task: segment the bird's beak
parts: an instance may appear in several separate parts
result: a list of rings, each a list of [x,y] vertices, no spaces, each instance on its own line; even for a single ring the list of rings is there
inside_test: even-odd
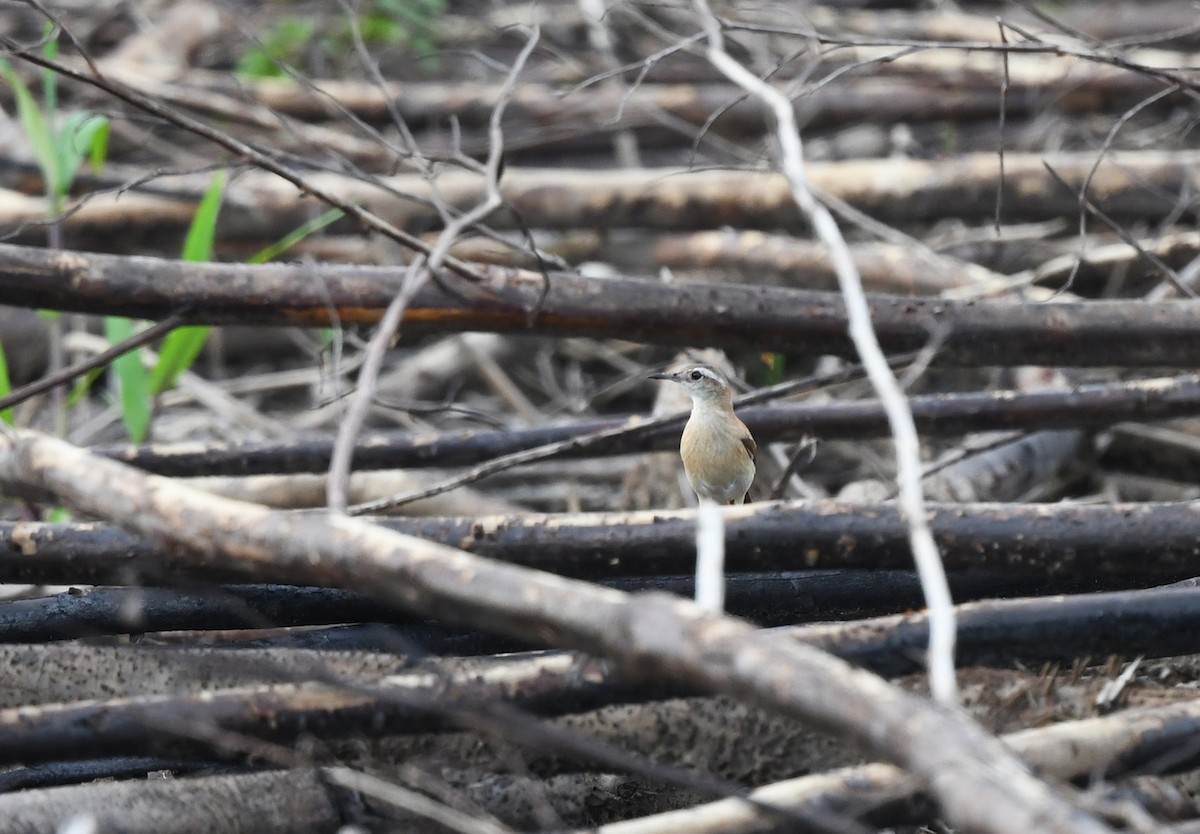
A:
[[[650,374],[647,378],[652,379],[672,380],[676,377],[674,374],[666,372],[660,372],[658,373]]]

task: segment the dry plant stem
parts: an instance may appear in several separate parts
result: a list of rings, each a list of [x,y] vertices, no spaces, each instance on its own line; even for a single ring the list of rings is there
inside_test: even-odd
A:
[[[404,312],[413,294],[428,276],[423,255],[417,255],[406,271],[402,287],[388,306],[364,353],[364,360],[358,378],[356,387],[337,432],[332,449],[326,487],[326,501],[328,509],[333,512],[344,513],[347,503],[347,490],[355,443],[368,412],[386,352],[393,340]]]
[[[621,674],[633,679],[673,677],[683,684],[744,698],[841,735],[912,772],[940,803],[948,822],[964,830],[1003,834],[1026,834],[1029,830],[1098,834],[1112,830],[1073,806],[1064,793],[1034,778],[1005,746],[957,711],[909,694],[810,647],[779,644],[742,621],[701,612],[692,602],[656,593],[634,597],[590,584],[489,561],[344,516],[323,514],[298,517],[257,506],[208,496],[160,477],[149,476],[37,433],[6,431],[0,458],[0,485],[47,489],[72,506],[191,552],[195,567],[221,567],[260,577],[265,573],[299,582],[351,589],[416,612],[541,642],[574,647],[610,659]]]
[[[900,503],[909,524],[911,546],[924,591],[931,621],[928,660],[931,690],[934,697],[947,704],[958,701],[954,667],[954,610],[945,573],[926,516],[921,477],[920,444],[910,408],[899,385],[891,371],[875,333],[861,280],[848,247],[830,212],[815,200],[808,186],[799,131],[790,100],[735,61],[725,51],[721,25],[709,8],[706,0],[696,0],[708,35],[707,57],[713,65],[735,83],[763,100],[774,114],[784,170],[797,206],[811,221],[820,240],[829,248],[846,306],[850,334],[869,379],[887,414],[894,440]]]
[[[443,212],[444,228],[429,253],[427,262],[422,256],[415,257],[407,271],[400,291],[389,305],[381,322],[368,346],[364,363],[346,416],[339,426],[331,460],[327,489],[328,508],[333,512],[344,513],[347,506],[346,492],[355,441],[364,422],[375,392],[385,353],[397,334],[400,322],[409,303],[432,273],[442,267],[454,242],[463,230],[482,220],[504,202],[499,191],[503,146],[502,118],[513,86],[539,38],[539,30],[534,28],[511,68],[504,91],[492,112],[489,129],[490,147],[484,170],[486,181],[485,199],[473,209],[453,219]]]

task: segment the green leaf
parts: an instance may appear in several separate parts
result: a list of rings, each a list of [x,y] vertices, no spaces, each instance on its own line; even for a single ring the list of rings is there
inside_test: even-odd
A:
[[[109,132],[109,122],[106,117],[82,112],[71,112],[61,132],[59,144],[69,150],[70,167],[66,169],[72,182],[83,158],[87,157],[92,168],[97,171],[102,167],[106,157]]]
[[[12,390],[11,385],[6,357],[2,343],[0,343],[0,397],[8,395]],[[0,411],[0,419],[6,422],[10,425],[14,425],[14,416],[12,408],[8,408]]]
[[[259,44],[248,50],[238,61],[235,72],[241,75],[251,77],[278,77],[284,75],[280,63],[294,63],[303,53],[306,46],[313,38],[316,32],[316,21],[308,18],[288,18],[278,22]]]
[[[211,260],[216,231],[216,226],[221,206],[226,178],[224,171],[217,171],[201,199],[187,233],[182,252],[182,259],[191,262],[201,262]]]
[[[0,62],[0,72],[13,90],[19,119],[33,150],[44,180],[46,193],[54,196],[60,179],[58,169],[58,157],[55,147],[55,141],[45,117],[26,85],[7,62]]]
[[[192,366],[202,350],[209,331],[208,326],[187,326],[174,329],[164,340],[158,354],[158,359],[149,382],[154,397],[174,386],[180,374]],[[213,177],[197,208],[184,242],[182,259],[191,262],[203,262],[211,259],[226,178],[224,171],[218,171]]]
[[[151,413],[151,400],[148,376],[142,363],[141,348],[117,357],[112,366],[118,386],[123,420],[130,440],[135,443],[143,442],[148,435]],[[134,321],[123,317],[107,316],[105,320],[105,334],[110,344],[116,344],[134,335]]]
[[[103,117],[90,114],[80,111],[72,111],[64,120],[54,140],[54,145],[58,160],[59,181],[56,185],[55,194],[60,197],[65,197],[69,192],[73,184],[83,157],[90,154],[98,133],[107,126],[107,120]]]
[[[307,237],[321,230],[344,216],[343,210],[334,208],[327,211],[302,225],[278,241],[266,247],[253,255],[246,261],[250,264],[262,264],[274,259]],[[328,350],[333,340],[333,328],[324,328],[319,331],[319,342],[322,350]]]
[[[101,121],[97,128],[93,133],[88,144],[88,152],[89,164],[94,172],[99,172],[103,166],[106,159],[111,129],[109,119],[102,117],[98,117]]]
[[[761,357],[766,365],[765,385],[773,385],[781,383],[784,379],[786,374],[786,357],[783,353],[769,352],[764,352]]]
[[[66,507],[59,506],[51,509],[46,516],[46,520],[51,523],[65,523],[70,522],[74,519],[71,513]]]

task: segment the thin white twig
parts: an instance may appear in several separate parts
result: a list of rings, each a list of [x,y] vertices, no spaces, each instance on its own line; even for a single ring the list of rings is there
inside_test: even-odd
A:
[[[910,542],[929,613],[930,641],[927,659],[932,696],[945,703],[957,703],[957,688],[954,668],[955,616],[944,569],[928,523],[922,490],[919,440],[907,400],[890,369],[875,334],[860,277],[846,243],[831,213],[813,197],[805,173],[802,144],[791,102],[782,93],[738,63],[725,51],[721,24],[710,9],[706,0],[695,0],[708,36],[707,57],[710,63],[734,83],[761,99],[774,114],[782,167],[798,207],[808,217],[819,239],[829,249],[847,309],[850,334],[869,379],[887,414],[894,441],[900,506],[907,520]]]
[[[701,498],[697,514],[696,539],[697,558],[695,580],[695,601],[700,607],[717,614],[723,613],[725,590],[724,584],[725,530],[720,505],[710,500]]]
[[[377,380],[384,356],[393,339],[408,303],[433,272],[441,267],[452,245],[464,229],[481,220],[503,204],[499,186],[504,145],[502,119],[520,73],[539,40],[540,30],[533,26],[528,40],[514,62],[491,116],[489,124],[489,154],[482,169],[486,192],[484,200],[471,210],[453,219],[443,212],[444,227],[427,258],[416,257],[408,267],[400,291],[390,304],[366,349],[366,356],[344,420],[340,425],[332,452],[326,489],[328,510],[343,514],[347,506],[347,486],[355,440],[364,422],[376,389]]]

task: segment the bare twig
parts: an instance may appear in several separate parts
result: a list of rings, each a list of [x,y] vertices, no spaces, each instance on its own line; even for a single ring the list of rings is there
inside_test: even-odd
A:
[[[367,348],[366,356],[349,409],[339,428],[330,465],[327,492],[329,510],[343,513],[347,506],[346,490],[355,440],[364,422],[372,400],[385,353],[392,342],[408,304],[431,274],[446,262],[450,248],[461,232],[476,222],[483,219],[503,203],[499,188],[504,148],[502,122],[504,111],[520,73],[539,38],[539,30],[535,27],[514,63],[503,92],[493,110],[489,129],[490,141],[489,153],[483,170],[486,180],[486,195],[484,200],[472,210],[454,218],[442,214],[445,225],[426,260],[421,257],[414,258],[407,271],[402,287],[390,304]]]
[[[811,221],[819,238],[829,247],[847,309],[850,334],[870,380],[886,410],[893,431],[900,499],[910,526],[910,541],[931,616],[929,663],[931,688],[935,697],[949,704],[957,699],[953,659],[954,643],[954,611],[945,574],[927,521],[922,490],[919,440],[908,403],[891,371],[876,337],[859,275],[847,245],[830,212],[814,198],[807,184],[801,141],[791,102],[773,87],[758,78],[726,53],[721,25],[704,0],[696,0],[709,37],[708,60],[729,79],[760,97],[776,117],[776,135],[781,145],[783,169],[798,207]]]

